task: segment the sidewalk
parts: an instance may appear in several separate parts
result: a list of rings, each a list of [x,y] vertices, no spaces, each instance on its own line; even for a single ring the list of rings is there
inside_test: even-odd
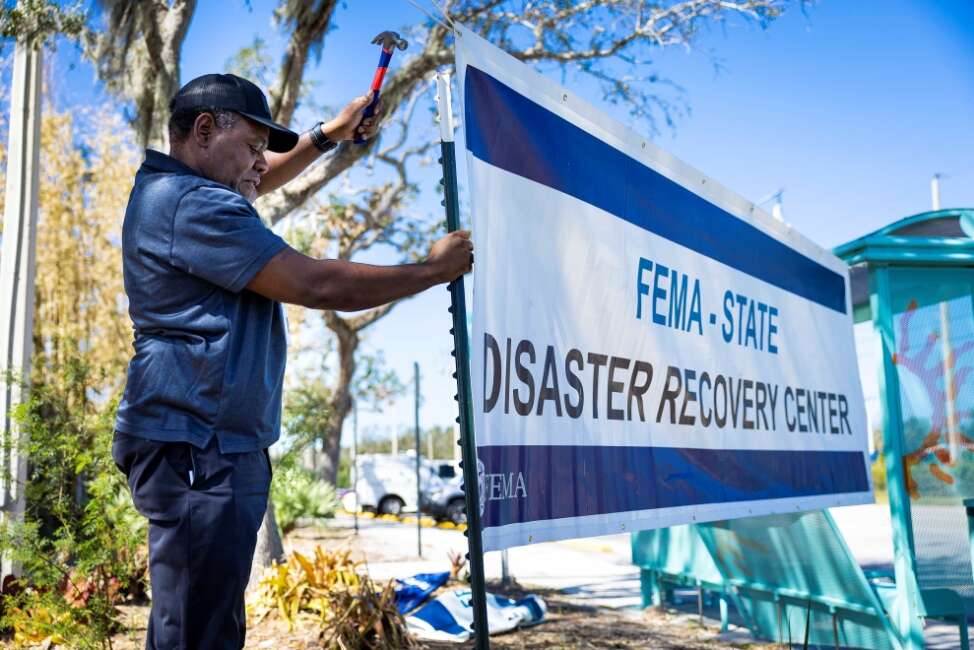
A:
[[[561,590],[579,604],[617,608],[640,608],[639,571],[630,561],[630,539],[628,535],[613,536],[545,543],[515,548],[508,550],[510,574],[521,584]],[[416,526],[368,518],[359,518],[360,531],[355,547],[368,562],[369,573],[374,579],[381,580],[424,572],[444,571],[450,568],[449,554],[453,552],[465,555],[467,551],[466,537],[458,531],[429,528],[421,529],[423,558],[418,558]],[[303,552],[311,549],[325,532],[319,529],[303,529],[291,536],[285,545],[287,552],[295,548]],[[499,581],[501,577],[501,552],[489,552],[484,555],[485,573],[488,581]],[[340,515],[329,523],[329,527],[349,532],[353,525],[352,516]]]

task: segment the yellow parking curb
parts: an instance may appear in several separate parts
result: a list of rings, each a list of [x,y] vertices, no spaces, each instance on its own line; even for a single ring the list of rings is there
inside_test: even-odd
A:
[[[374,519],[410,525],[416,525],[416,519],[415,515],[396,516],[394,515],[378,515],[374,513],[365,511],[357,513],[360,518]],[[427,528],[438,528],[446,530],[451,530],[466,531],[466,525],[462,524],[458,525],[448,521],[440,522],[436,522],[433,518],[423,516],[420,520],[420,526]],[[340,509],[336,511],[336,516],[342,516],[353,517],[355,514],[344,509]]]

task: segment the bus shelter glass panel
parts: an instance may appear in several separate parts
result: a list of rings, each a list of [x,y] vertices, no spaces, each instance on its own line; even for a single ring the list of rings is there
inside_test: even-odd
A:
[[[968,612],[974,611],[974,584],[967,519],[963,501],[974,496],[974,269],[938,269],[890,268],[890,291],[896,352],[894,361],[899,381],[904,444],[902,462],[909,497],[918,582],[921,590],[948,589],[962,599]]]

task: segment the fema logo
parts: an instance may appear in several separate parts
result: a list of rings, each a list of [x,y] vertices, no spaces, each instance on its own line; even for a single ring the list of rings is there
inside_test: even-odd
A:
[[[487,473],[484,464],[478,459],[477,465],[478,475],[479,499],[479,507],[481,518],[484,514],[487,501],[502,501],[527,497],[527,485],[523,472],[493,473]]]
[[[478,486],[479,490],[479,512],[481,517],[483,517],[487,498],[487,477],[485,467],[482,461],[478,457],[477,464]]]

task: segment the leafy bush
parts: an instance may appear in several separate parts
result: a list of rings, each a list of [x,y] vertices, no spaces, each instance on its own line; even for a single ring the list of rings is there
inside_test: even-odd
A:
[[[339,504],[334,487],[311,471],[291,463],[281,463],[275,471],[271,492],[277,520],[282,532],[286,534],[295,528],[300,518],[320,518],[333,516]]]
[[[317,546],[313,557],[309,558],[295,551],[284,564],[273,564],[263,574],[255,597],[249,606],[254,621],[259,622],[268,616],[276,615],[287,621],[291,629],[299,618],[314,619],[321,626],[320,647],[362,650],[397,650],[416,647],[416,643],[407,634],[404,620],[397,608],[392,580],[379,592],[369,577],[358,572],[359,562],[352,561],[349,550],[328,552]]]
[[[871,469],[874,492],[878,500],[883,501],[887,500],[887,481],[885,461],[882,453],[871,464]]]
[[[143,593],[147,559],[145,522],[132,507],[123,476],[112,463],[110,451],[116,403],[93,405],[85,397],[87,367],[75,358],[58,367],[58,381],[32,386],[29,401],[15,408],[14,419],[29,441],[24,449],[29,459],[24,521],[6,520],[0,527],[0,550],[23,566],[23,577],[2,595],[3,627],[14,630],[15,639],[20,643],[61,642],[76,648],[106,648],[110,635],[120,629],[117,605],[126,595]]]

